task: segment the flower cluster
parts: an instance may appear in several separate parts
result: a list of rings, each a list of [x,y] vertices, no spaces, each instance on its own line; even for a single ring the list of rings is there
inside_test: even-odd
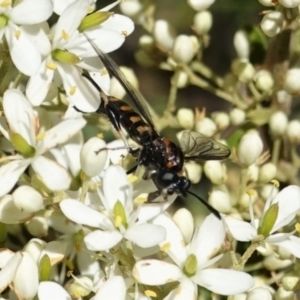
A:
[[[221,77],[205,63],[203,53],[214,37],[210,34],[214,15],[209,8],[221,1],[209,0],[187,0],[186,8],[195,11],[190,23],[190,34],[177,33],[166,19],[156,19],[155,6],[151,1],[131,0],[114,2],[99,10],[97,0],[0,0],[0,91],[2,112],[0,116],[0,242],[0,299],[41,299],[148,300],[152,299],[173,300],[211,299],[227,296],[231,299],[295,299],[300,293],[299,267],[300,249],[299,225],[300,199],[299,159],[300,125],[295,99],[300,93],[298,40],[300,8],[300,0],[258,0],[269,9],[263,12],[261,23],[246,29],[237,29],[232,41],[236,54],[226,75]],[[106,54],[118,49],[133,31],[135,24],[144,28],[145,34],[139,37],[139,47],[134,55],[140,65],[166,70],[170,75],[170,90],[161,117],[135,90],[139,82],[132,69],[122,68],[122,74]],[[206,91],[226,104],[225,111],[208,112],[212,109],[196,102],[196,108],[177,107],[178,91],[192,85]],[[185,207],[178,209],[172,204],[179,195],[185,198],[198,198],[212,213],[207,215],[200,202],[188,201]],[[170,127],[178,129],[177,142],[159,135]],[[132,93],[134,99],[127,104],[120,100],[125,96],[125,90]],[[253,50],[258,46],[262,49],[259,55]],[[207,194],[200,187],[205,181]]]

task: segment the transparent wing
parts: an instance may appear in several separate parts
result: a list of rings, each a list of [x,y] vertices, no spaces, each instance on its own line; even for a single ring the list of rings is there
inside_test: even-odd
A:
[[[116,77],[117,79],[126,91],[128,95],[132,101],[125,101],[134,109],[142,115],[142,116],[154,132],[158,133],[157,132],[151,118],[147,105],[146,101],[139,91],[134,88],[130,82],[129,83],[124,74],[119,67],[107,54],[102,52],[92,40],[85,34],[84,34],[98,56],[101,60],[108,71],[110,75]]]
[[[231,152],[229,148],[223,144],[215,140],[200,133],[191,131],[184,131],[181,136],[180,143],[181,148],[185,156],[185,160],[221,160],[229,157]]]

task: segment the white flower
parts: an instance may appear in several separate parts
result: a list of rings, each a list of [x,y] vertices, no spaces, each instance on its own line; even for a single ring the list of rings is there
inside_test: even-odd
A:
[[[287,250],[298,258],[300,257],[300,238],[292,235],[295,232],[289,233],[275,233],[281,228],[288,224],[293,220],[300,209],[300,187],[293,185],[291,185],[281,190],[274,198],[272,192],[270,195],[265,205],[263,214],[260,220],[254,218],[252,206],[252,202],[249,200],[249,206],[251,219],[251,223],[242,221],[229,216],[225,217],[225,219],[228,229],[234,238],[239,241],[254,241],[258,239],[259,235],[263,237],[263,241],[267,243],[279,246]],[[261,248],[262,252],[263,248]]]
[[[43,281],[45,282],[41,282],[38,288],[38,298],[41,300],[51,300],[55,299],[60,300],[69,300],[73,299],[71,297],[63,287],[57,283],[56,283],[52,281]]]
[[[33,0],[25,0],[13,7],[7,4],[8,1],[2,0],[0,4],[0,41],[5,36],[10,52],[11,57],[16,67],[24,74],[30,76],[37,73],[41,63],[41,56],[36,45],[33,43],[34,35],[33,31],[30,33],[26,30],[32,25],[38,26],[37,24],[47,20],[51,15],[53,11],[53,6],[51,0],[41,0],[37,1]],[[25,26],[18,26],[23,25]]]
[[[165,238],[165,229],[161,226],[147,223],[147,221],[153,217],[152,213],[147,214],[143,209],[139,208],[136,211],[133,206],[132,197],[132,187],[128,183],[126,174],[123,168],[119,166],[110,166],[105,170],[103,181],[103,190],[104,196],[102,200],[106,212],[100,212],[76,200],[70,199],[63,200],[60,204],[63,213],[71,220],[78,224],[87,225],[94,228],[99,228],[86,235],[84,239],[86,245],[89,250],[98,251],[107,250],[113,247],[124,238],[143,248],[155,246]]]
[[[272,37],[281,32],[283,25],[284,21],[284,17],[282,12],[280,11],[271,11],[267,13],[266,13],[263,18],[261,22],[261,28],[262,30],[267,36]]]
[[[81,75],[77,67],[78,66],[82,68],[99,72],[92,75],[103,90],[108,90],[109,84],[109,77],[106,72],[106,76],[100,74],[101,67],[103,68],[100,60],[85,36],[80,33],[78,29],[82,20],[88,12],[91,1],[79,0],[70,4],[63,12],[54,28],[52,44],[49,40],[45,39],[46,49],[44,55],[44,59],[37,75],[31,77],[27,85],[26,94],[32,104],[38,106],[43,102],[46,96],[53,78],[57,81],[59,76],[61,77],[63,86],[72,105],[85,112],[90,112],[94,111],[99,107],[100,101],[99,95],[95,88],[86,80]],[[125,39],[124,32],[128,36],[133,30],[133,24],[130,19],[122,15],[114,14],[100,25],[86,31],[90,39],[104,52],[109,52],[114,50],[121,46]],[[44,37],[47,34],[43,33]]]
[[[0,192],[1,197],[11,190],[17,181],[19,177],[30,164],[34,170],[40,177],[44,184],[51,190],[64,190],[70,187],[71,178],[66,169],[56,162],[42,155],[56,146],[65,142],[75,134],[85,125],[86,121],[82,118],[65,120],[52,128],[42,133],[42,138],[37,137],[39,127],[39,121],[34,112],[29,102],[20,91],[12,89],[5,91],[3,99],[3,106],[6,118],[2,117],[0,120],[0,129],[2,133],[13,145],[21,154],[7,157],[8,162],[0,167],[0,179],[1,183]]]
[[[202,286],[215,293],[225,295],[237,294],[245,291],[252,287],[254,282],[251,276],[245,273],[233,270],[210,268],[209,267],[220,259],[222,255],[214,257],[220,248],[225,238],[225,230],[223,221],[218,219],[212,214],[208,216],[202,224],[199,230],[195,232],[192,240],[188,246],[184,246],[182,234],[179,229],[171,219],[167,215],[161,214],[152,222],[166,227],[167,235],[165,241],[159,246],[168,254],[175,264],[154,259],[142,260],[136,263],[133,270],[133,275],[137,281],[143,284],[154,285],[161,285],[169,282],[176,281],[180,282],[179,286],[168,295],[165,299],[173,299],[175,294],[177,299],[195,299],[197,294],[197,285]]]

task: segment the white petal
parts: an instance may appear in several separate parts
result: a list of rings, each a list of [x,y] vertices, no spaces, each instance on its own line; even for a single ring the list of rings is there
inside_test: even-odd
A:
[[[92,84],[82,77],[76,66],[64,64],[57,64],[57,69],[59,73],[62,78],[64,88],[69,99],[72,104],[78,109],[83,112],[95,112],[99,108],[101,100],[99,95],[95,88]]]
[[[76,253],[77,257],[77,265],[81,275],[91,277],[89,278],[93,278],[95,274],[101,270],[99,263],[95,258],[94,253],[93,253],[86,251],[80,251]]]
[[[9,224],[16,224],[24,222],[31,216],[32,216],[32,213],[19,210],[14,204],[13,199],[11,195],[7,195],[1,198],[0,199],[0,220],[2,223]]]
[[[294,233],[275,233],[277,234],[273,234],[266,238],[265,241],[267,243],[273,244],[274,243],[278,243],[286,240]]]
[[[101,25],[102,28],[106,28],[114,30],[126,36],[130,35],[133,32],[134,28],[134,23],[131,19],[126,16],[118,14],[113,14],[110,18],[103,23]]]
[[[87,248],[92,251],[105,251],[110,249],[120,242],[122,240],[123,236],[117,231],[116,230],[112,231],[104,231],[96,230],[85,236],[84,241],[86,245]]]
[[[31,165],[34,170],[40,177],[43,182],[50,190],[54,191],[58,191],[65,190],[69,188],[71,183],[71,177],[67,170],[60,165],[53,161],[45,157],[41,156],[39,156],[33,160]]]
[[[182,266],[185,261],[187,257],[187,251],[185,246],[184,239],[180,230],[171,218],[165,214],[161,214],[153,220],[153,223],[159,225],[163,226],[166,230],[166,236],[165,240],[160,244],[161,249],[162,247],[163,249],[165,244],[166,246],[166,250],[164,250],[172,259],[178,266],[182,267]]]
[[[177,288],[171,291],[163,300],[188,300],[186,299],[192,300],[196,300],[197,298],[197,287],[195,283],[193,283],[190,279],[186,278],[185,279],[181,281]]]
[[[147,260],[143,260],[136,263],[133,269],[132,274],[133,276],[139,283],[151,285],[153,286],[166,284],[166,283],[180,280],[183,276],[181,270],[176,266],[172,264],[165,262],[152,259]]]
[[[91,40],[95,43],[96,47],[105,53],[111,52],[117,49],[124,43],[125,39],[124,35],[114,30],[107,28],[100,28],[102,27],[87,31],[86,33]],[[95,51],[85,37],[78,40],[74,40],[73,43],[68,43],[68,49],[79,56],[87,57],[91,57],[91,56],[95,57],[96,55]]]
[[[41,257],[42,257],[46,254],[50,259],[51,266],[52,266],[63,260],[66,254],[67,246],[66,242],[58,241],[52,241],[48,243],[47,244],[45,248],[42,252],[40,256]]]
[[[113,165],[108,167],[104,174],[103,183],[103,189],[104,195],[103,204],[107,210],[112,211],[117,201],[120,201],[125,208],[127,200],[132,202],[132,199],[128,199],[130,195],[130,187],[127,180],[127,176],[125,170],[121,166]]]
[[[22,257],[21,253],[19,252],[18,252],[11,258],[5,266],[0,272],[0,292],[2,292],[12,281],[14,277],[18,267],[21,261]]]
[[[0,183],[1,181],[0,190],[0,197],[3,196],[9,192],[14,186],[18,180],[20,176],[25,170],[27,168],[31,161],[32,160],[28,159],[26,160],[20,160],[12,161],[0,167]]]
[[[94,297],[94,300],[125,300],[126,294],[126,286],[123,277],[119,276],[114,276],[116,277],[111,278],[104,283],[98,291]]]
[[[199,229],[195,233],[193,239],[191,243],[191,249],[190,251],[194,253],[197,257],[198,265],[201,265],[207,261],[215,255],[219,250],[225,238],[225,227],[223,222],[223,218],[222,221],[212,214],[208,215],[204,221],[201,225]]]
[[[97,228],[105,229],[105,230],[114,228],[112,223],[108,217],[101,213],[87,206],[81,202],[76,200],[66,199],[60,202],[60,207],[65,216],[74,222],[80,224],[86,225]]]
[[[243,272],[233,270],[221,269],[205,269],[201,270],[194,276],[191,279],[199,285],[204,287],[213,292],[217,294],[224,295],[234,295],[242,293],[249,290],[254,285],[254,281],[252,277],[248,274]]]
[[[81,150],[80,155],[80,160],[82,168],[82,169],[88,176],[93,177],[99,175],[104,168],[106,164],[107,160],[107,155],[106,144],[104,140],[98,137],[92,137],[84,144]]]
[[[280,228],[286,225],[292,220],[293,220],[297,213],[299,212],[300,208],[300,189],[298,186],[292,185],[285,188],[277,194],[275,198],[272,202],[272,204],[277,203],[278,203],[279,208],[278,209],[278,216],[274,225],[271,231],[271,233],[276,231]]]
[[[61,15],[66,8],[72,3],[76,1],[77,0],[67,0],[63,1],[59,0],[52,0],[52,1],[54,5],[54,11],[57,15]]]
[[[79,26],[81,21],[85,17],[88,12],[88,9],[90,5],[89,1],[83,0],[75,1],[66,8],[58,20],[55,28],[55,32],[53,40],[53,47],[59,47],[59,45],[63,45],[67,43],[63,38],[62,33],[67,34],[70,38],[72,35]]]
[[[295,257],[300,258],[300,238],[295,236],[290,236],[289,238],[283,241],[271,243],[273,244],[281,247],[288,251],[295,256]]]
[[[144,223],[145,224],[136,225],[129,228],[126,232],[124,236],[127,239],[134,243],[143,248],[147,248],[152,247],[159,244],[160,243],[165,239],[166,233],[165,229],[161,226],[157,225]]]
[[[40,23],[47,20],[51,15],[53,11],[53,5],[51,1],[49,0],[23,0],[23,1],[14,7],[12,9],[10,13],[10,18],[14,23],[19,24],[35,24]]]
[[[43,145],[42,147],[43,149],[42,151],[43,153],[50,149],[55,147],[60,144],[62,144],[69,140],[85,126],[86,122],[87,121],[82,118],[79,118],[75,119],[68,119],[61,122],[47,131],[45,133],[44,137],[42,141]]]
[[[257,236],[257,232],[255,228],[253,228],[251,224],[243,221],[241,221],[232,217],[229,216],[224,218],[227,226],[231,234],[236,240],[241,241],[250,241]]]
[[[22,253],[23,257],[15,275],[14,281],[13,279],[14,286],[19,294],[26,299],[31,299],[36,295],[38,288],[39,282],[37,265],[29,253],[24,252]]]
[[[30,77],[26,87],[26,95],[33,106],[38,106],[44,101],[49,90],[50,84],[53,78],[54,72],[54,70],[47,68],[46,63],[49,60],[44,60],[41,64],[37,74]]]
[[[10,250],[6,249],[2,249],[0,252],[0,269],[4,269],[3,268],[8,262],[15,254],[15,253]]]
[[[10,50],[10,54],[13,61],[18,70],[19,70],[26,75],[31,76],[37,74],[40,67],[41,61],[41,56],[37,48],[27,35],[23,28],[17,26],[12,23],[9,23],[9,28],[5,29],[5,34],[8,44]]]
[[[24,31],[31,40],[37,47],[39,52],[44,58],[51,54],[51,43],[49,39],[50,30],[49,26],[47,22],[44,22],[37,25],[22,25],[22,27]]]
[[[33,110],[29,102],[25,97],[19,90],[13,89],[9,89],[4,93],[3,104],[4,111],[11,130],[21,135],[27,142],[30,146],[35,146],[35,137],[34,128],[36,124],[37,120],[36,116],[34,115]]]
[[[54,300],[52,299],[59,300],[72,300],[70,296],[62,286],[54,282],[50,281],[44,281],[39,284],[38,291],[38,296],[39,300]]]

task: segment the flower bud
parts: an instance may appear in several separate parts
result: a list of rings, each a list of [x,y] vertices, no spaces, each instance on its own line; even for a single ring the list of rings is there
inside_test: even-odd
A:
[[[273,11],[266,13],[263,18],[260,25],[262,30],[267,36],[272,37],[281,32],[283,26],[284,18],[282,12],[278,11]]]
[[[300,68],[292,68],[287,71],[284,84],[284,90],[290,94],[295,94],[300,92],[300,83],[299,79],[300,75]]]
[[[215,208],[221,213],[227,214],[231,212],[232,206],[230,198],[228,194],[222,191],[217,190],[213,190],[209,196],[209,197],[208,201],[211,206]]]
[[[296,120],[291,120],[293,121],[290,121],[287,127],[287,135],[290,142],[290,143],[295,144],[299,144],[300,140],[300,121]]]
[[[204,117],[204,118],[198,121],[195,126],[195,130],[200,133],[204,134],[209,137],[211,137],[215,134],[217,130],[217,126],[216,125],[210,118]]]
[[[260,167],[259,172],[259,177],[258,179],[260,183],[268,183],[273,179],[275,178],[277,170],[277,168],[273,163],[269,162]]]
[[[83,146],[80,153],[80,160],[82,169],[88,176],[93,177],[100,174],[100,173],[103,169],[106,163],[107,157],[107,150],[102,150],[100,149],[106,148],[106,143],[101,139],[97,137],[92,137],[94,138],[89,139]]]
[[[39,216],[36,216],[26,223],[26,228],[31,235],[37,237],[43,237],[47,236],[48,232],[48,228],[49,228],[47,219],[43,217]]]
[[[272,136],[277,137],[284,135],[288,124],[288,119],[286,114],[281,111],[276,111],[278,112],[273,113],[269,121],[269,128],[272,135]]]
[[[151,52],[153,50],[154,46],[154,40],[152,36],[148,35],[144,35],[139,38],[139,44],[140,48],[146,52]]]
[[[261,299],[268,300],[272,300],[272,295],[268,289],[266,288],[261,287],[257,287],[253,289],[248,293],[246,300],[263,300]]]
[[[265,257],[263,263],[263,264],[267,270],[272,271],[274,271],[280,269],[286,268],[292,264],[293,263],[292,260],[285,260],[279,259],[277,254],[274,253],[270,255]]]
[[[298,275],[292,273],[288,273],[283,277],[281,281],[282,285],[283,288],[287,291],[295,291],[298,287],[299,289],[300,280]]]
[[[212,14],[208,11],[204,10],[206,11],[201,11],[197,13],[194,17],[193,25],[193,29],[197,32],[198,35],[203,35],[207,33],[211,29],[212,23]]]
[[[226,180],[226,167],[219,161],[206,161],[204,164],[204,172],[206,176],[212,183],[216,185],[220,185],[224,183]]]
[[[177,88],[183,88],[187,86],[189,82],[189,78],[188,74],[184,71],[180,70],[179,72],[178,70],[178,76],[176,84]]]
[[[134,18],[142,12],[143,6],[140,1],[134,0],[128,0],[126,1],[122,1],[119,5],[122,12],[124,14],[131,18]]]
[[[261,188],[260,193],[261,196],[264,201],[268,201],[266,200],[271,196],[272,198],[276,196],[277,195],[279,191],[277,187],[272,184],[266,184]]]
[[[118,80],[114,77],[112,77],[110,83],[110,92],[109,90],[110,95],[111,95],[117,98],[117,99],[121,99],[125,96],[126,92],[123,87]],[[127,80],[136,88],[138,88],[138,81],[136,76],[132,69],[125,67],[120,67],[121,70],[124,74]]]
[[[93,286],[93,283],[91,279],[86,276],[80,276],[75,282],[75,280],[70,282],[66,284],[66,289],[72,298],[76,299],[88,296],[91,292],[91,289],[87,287]]]
[[[272,90],[274,85],[274,80],[270,72],[266,70],[259,70],[255,75],[253,79],[258,90],[259,90],[262,92],[267,92]]]
[[[36,190],[29,186],[24,185],[17,188],[12,194],[13,200],[14,205],[21,211],[32,213],[39,211],[43,206],[43,199],[41,195]]]
[[[182,209],[177,210],[173,217],[173,220],[179,228],[182,234],[186,245],[189,244],[193,235],[194,229],[194,220],[192,215],[190,211],[184,208],[180,208]]]
[[[246,300],[246,296],[248,296],[244,293],[236,295],[234,295],[232,296],[232,300]]]
[[[281,5],[287,8],[294,8],[300,5],[300,0],[278,0]]]
[[[238,77],[239,81],[244,82],[246,83],[251,81],[253,79],[255,72],[255,70],[252,64],[245,60],[237,59],[233,61],[231,68],[233,73]]]
[[[154,25],[153,34],[154,39],[158,47],[164,51],[167,52],[171,50],[174,42],[175,37],[175,33],[167,21],[163,20],[157,20]]]
[[[253,164],[249,166],[247,172],[247,180],[250,182],[256,182],[258,179],[259,169],[257,165]]]
[[[230,111],[229,115],[231,123],[236,126],[241,124],[245,121],[246,115],[245,111],[242,110],[238,108],[234,108]]]
[[[250,200],[252,204],[256,202],[258,198],[258,195],[256,191],[254,190],[252,195],[251,196],[247,193],[246,192],[244,193],[239,201],[239,207],[243,208],[244,209],[248,209],[249,207]]]
[[[217,126],[218,130],[222,131],[228,127],[230,122],[228,114],[227,114],[224,112],[216,112],[212,114],[212,118],[215,123]]]
[[[258,0],[261,4],[268,7],[273,6],[274,6],[274,0]]]
[[[276,292],[275,295],[275,300],[294,300],[295,298],[295,292],[293,291],[286,291],[283,287],[279,287]]]
[[[186,163],[185,164],[185,168],[187,172],[189,180],[194,184],[198,183],[201,179],[202,175],[202,169],[201,165],[195,162],[191,161]]]
[[[197,11],[201,10],[205,10],[211,6],[215,1],[216,0],[189,0],[187,1],[189,6],[193,8],[193,9]]]
[[[243,59],[248,59],[250,54],[250,45],[249,41],[248,36],[245,30],[239,30],[235,33],[234,38],[233,42],[238,58]]]
[[[191,129],[195,126],[194,125],[195,120],[194,113],[191,109],[184,108],[182,108],[178,110],[177,115],[177,119],[180,126],[185,129]]]
[[[249,166],[257,161],[263,150],[263,143],[257,131],[253,130],[250,130],[243,136],[239,144],[237,153],[238,155],[239,160],[243,165],[248,166]]]
[[[172,56],[176,62],[188,64],[193,58],[195,55],[195,47],[193,39],[189,36],[185,35],[179,35],[175,40],[172,50]]]

